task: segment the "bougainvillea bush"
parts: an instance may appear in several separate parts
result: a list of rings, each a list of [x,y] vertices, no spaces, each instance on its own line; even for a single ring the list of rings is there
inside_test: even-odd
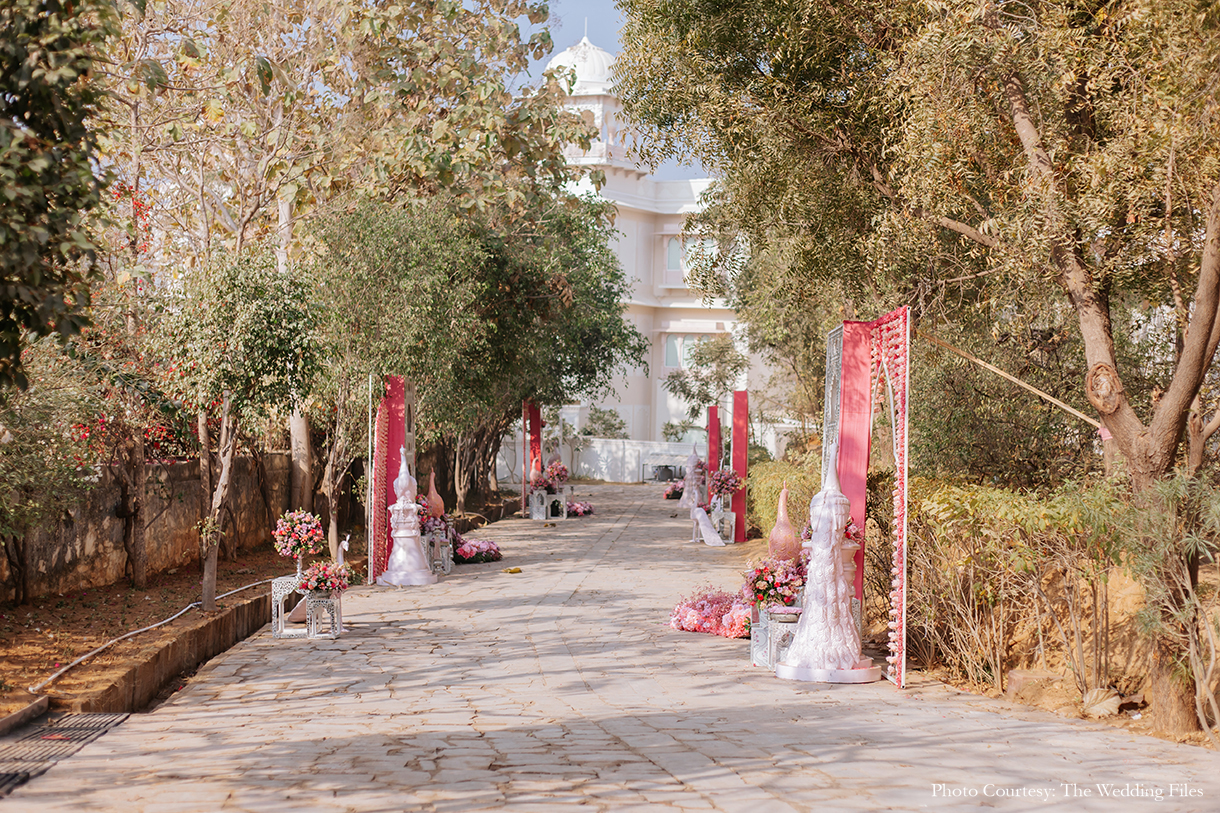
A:
[[[495,542],[488,540],[477,540],[464,539],[455,546],[454,559],[457,564],[492,562],[501,560],[502,555]]]
[[[794,561],[769,558],[749,567],[745,574],[745,582],[741,590],[741,599],[750,606],[775,604],[794,605],[805,583],[807,554],[803,553]]]
[[[288,511],[280,517],[273,532],[274,546],[280,555],[298,559],[306,555],[320,553],[324,540],[320,518],[306,511]]]
[[[677,630],[707,633],[730,638],[749,638],[750,607],[742,601],[741,596],[708,586],[700,589],[690,596],[682,598],[671,613],[670,626]]]

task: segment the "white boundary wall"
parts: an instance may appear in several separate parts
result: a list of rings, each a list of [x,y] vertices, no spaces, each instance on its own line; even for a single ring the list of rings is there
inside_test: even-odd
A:
[[[651,477],[653,466],[670,465],[676,469],[684,464],[692,449],[692,444],[584,437],[584,447],[575,453],[575,466],[571,449],[565,445],[561,451],[561,457],[575,478],[586,478],[618,483],[635,483]],[[501,483],[521,483],[522,442],[519,434],[511,439],[506,439],[497,458],[497,477]],[[707,456],[706,442],[696,448],[701,459]]]

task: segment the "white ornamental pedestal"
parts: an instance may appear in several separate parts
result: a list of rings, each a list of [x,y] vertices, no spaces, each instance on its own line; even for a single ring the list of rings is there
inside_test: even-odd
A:
[[[882,666],[874,666],[871,659],[862,656],[858,611],[853,603],[855,567],[854,555],[859,546],[847,538],[845,532],[851,520],[850,502],[840,491],[832,452],[830,467],[822,490],[810,502],[811,539],[806,543],[809,553],[800,620],[796,625],[788,651],[782,655],[776,655],[775,674],[782,679],[831,683],[874,683],[881,678]]]
[[[408,472],[404,454],[398,478],[393,482],[398,500],[389,510],[393,544],[386,571],[377,578],[376,583],[383,586],[400,586],[432,584],[437,582],[437,577],[432,570],[430,559],[423,547],[417,513],[415,480]]]
[[[431,563],[423,548],[417,520],[414,528],[406,527],[406,523],[394,515],[400,511],[414,515],[416,508],[413,502],[405,505],[400,503],[390,508],[393,545],[386,571],[378,577],[377,584],[384,586],[401,586],[434,584],[438,580],[431,567]]]

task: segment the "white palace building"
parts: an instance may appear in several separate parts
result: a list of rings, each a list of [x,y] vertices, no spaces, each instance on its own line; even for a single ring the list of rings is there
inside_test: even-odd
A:
[[[624,143],[620,101],[613,95],[611,73],[614,56],[585,39],[553,57],[547,68],[571,68],[577,77],[568,104],[601,132],[587,153],[570,147],[568,161],[604,171],[605,183],[599,194],[616,206],[617,241],[612,244],[631,287],[624,316],[651,342],[647,371],[642,367],[618,374],[609,400],[565,406],[561,413],[567,423],[583,428],[591,405],[617,411],[626,424],[629,441],[592,440],[574,457],[566,446],[560,453],[575,475],[617,482],[633,482],[652,477],[657,466],[681,464],[697,441],[701,457],[706,454],[706,433],[690,432],[684,444],[664,443],[661,428],[668,422],[678,423],[686,417],[685,406],[662,388],[665,377],[683,366],[686,351],[699,339],[734,331],[736,314],[720,301],[707,305],[684,284],[685,251],[680,237],[686,216],[699,210],[701,196],[712,180],[658,180],[628,156]],[[510,445],[506,440],[499,469],[502,477],[520,482],[520,439]],[[764,370],[756,364],[737,386],[743,389],[764,383]],[[720,409],[726,434],[731,423],[731,398]],[[549,437],[556,427],[547,427],[543,435]]]

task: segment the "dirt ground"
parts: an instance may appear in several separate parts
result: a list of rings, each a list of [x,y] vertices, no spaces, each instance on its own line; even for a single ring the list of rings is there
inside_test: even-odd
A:
[[[201,598],[200,572],[197,563],[152,577],[146,590],[135,590],[126,583],[37,598],[25,605],[0,604],[0,718],[27,705],[33,699],[25,688],[40,682],[71,661],[98,646],[128,632],[164,620]],[[296,569],[292,560],[276,554],[268,541],[266,546],[242,552],[237,562],[218,562],[217,595],[276,576],[289,575]],[[84,674],[117,664],[148,644],[154,636],[172,635],[177,622],[117,644],[64,677],[78,683],[77,672]],[[220,601],[220,607],[270,589],[265,584]],[[182,622],[198,618],[200,611],[197,607],[181,617]]]

